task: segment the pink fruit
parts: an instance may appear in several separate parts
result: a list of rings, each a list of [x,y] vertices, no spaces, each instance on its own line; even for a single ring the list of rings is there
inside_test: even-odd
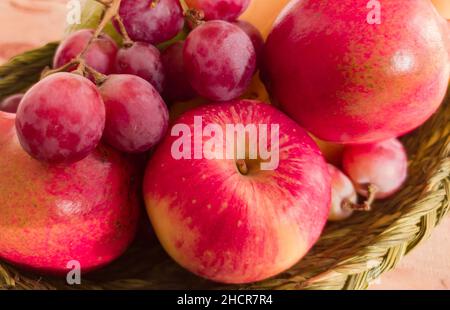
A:
[[[381,142],[371,144],[353,145],[349,145],[345,147],[343,157],[343,166],[344,170],[356,186],[357,191],[364,196],[368,197],[368,185],[374,186],[375,192],[375,198],[382,199],[389,197],[400,189],[407,177],[407,154],[402,144],[396,139],[392,139]]]
[[[17,95],[13,95],[6,98],[2,101],[0,101],[0,111],[11,113],[16,113],[19,105],[24,95],[22,94],[15,94]]]
[[[376,19],[376,12],[367,7],[368,0],[327,0],[321,1],[303,0],[292,2],[280,16],[267,40],[264,55],[263,76],[272,96],[291,117],[320,139],[333,142],[354,143],[367,143],[396,137],[406,133],[421,125],[437,110],[443,99],[448,85],[450,69],[448,37],[449,33],[445,20],[440,17],[429,0],[415,0],[406,2],[400,0],[382,1],[380,24],[372,24]]]
[[[233,21],[237,19],[248,7],[250,3],[250,0],[186,0],[186,2],[190,8],[194,8],[203,11],[206,20],[220,20]]]
[[[124,252],[134,237],[139,212],[135,187],[132,183],[131,165],[118,153],[111,149],[102,146],[83,160],[71,165],[49,165],[36,161],[22,150],[14,129],[14,114],[0,113],[0,258],[17,265],[44,273],[64,275],[69,271],[66,265],[73,260],[80,262],[82,274],[101,267],[109,263]]]
[[[184,23],[184,18],[182,9],[178,0],[122,0],[119,13],[122,19],[129,36],[133,41],[141,41],[156,45],[174,37],[182,30]]]
[[[239,20],[232,23],[236,25],[240,28],[248,35],[251,40],[256,53],[257,65],[259,66],[264,46],[264,40],[261,33],[255,26],[248,22],[243,20]]]
[[[164,70],[160,53],[158,49],[151,44],[140,42],[135,42],[131,47],[127,47],[120,49],[117,55],[115,66],[115,73],[136,75],[146,80],[161,93],[163,91],[164,77]]]
[[[162,59],[166,80],[164,95],[164,97],[171,101],[184,101],[192,99],[197,96],[191,86],[186,72],[183,57],[184,41],[179,41],[166,48],[162,53]]]
[[[353,185],[350,179],[346,175],[333,165],[328,164],[328,170],[331,176],[331,186],[332,190],[331,199],[331,208],[329,216],[329,221],[340,221],[345,219],[349,217],[354,213],[350,206],[357,203],[357,194]]]
[[[242,100],[228,103],[215,103],[188,112],[178,119],[172,129],[172,135],[167,135],[150,160],[144,182],[144,195],[149,215],[160,242],[174,260],[195,274],[215,281],[227,283],[244,283],[262,280],[284,271],[301,259],[318,239],[327,220],[330,204],[330,180],[326,164],[317,146],[304,130],[283,114],[271,106],[257,101]],[[238,125],[256,127],[253,140],[245,139],[245,133],[235,141],[224,133],[227,126]],[[237,154],[236,145],[249,145],[245,158],[225,157],[227,141],[230,142],[229,154]],[[267,157],[261,152],[252,160],[250,148],[259,145],[269,146],[272,151]],[[263,165],[275,160],[278,155],[279,163],[268,170]],[[197,153],[195,146],[202,147],[204,152]],[[182,148],[179,139],[188,139]],[[185,157],[180,158],[178,152],[184,151]],[[196,133],[205,129],[203,137]],[[280,142],[279,147],[275,146],[277,137]],[[216,143],[211,146],[212,135]],[[264,136],[264,123],[267,129]]]
[[[87,79],[79,75],[68,73],[56,73],[45,78],[36,84],[26,93],[19,106],[17,113],[16,123],[17,133],[21,144],[25,150],[36,159],[52,163],[71,163],[84,158],[95,149],[101,138],[105,124],[105,108],[101,97],[95,85]]]
[[[103,98],[106,110],[106,122],[104,136],[107,143],[121,151],[131,153],[138,153],[147,151],[158,143],[167,131],[169,119],[169,115],[167,107],[161,97],[153,86],[143,79],[133,75],[110,75],[104,83],[100,86],[100,91]]]
[[[227,101],[235,99],[242,95],[250,84],[256,65],[256,57],[255,50],[251,41],[244,31],[237,26],[227,22],[221,21],[210,21],[194,29],[187,38],[185,44],[183,57],[186,71],[190,82],[195,91],[202,96],[208,99],[216,101]]]
[[[107,34],[101,34],[98,39],[95,40],[84,56],[87,64],[103,74],[109,74],[113,72],[114,67],[114,63],[118,49],[116,44]],[[63,40],[56,52],[53,65],[56,68],[60,67],[68,63],[80,54],[84,49],[95,32],[89,29],[84,29],[73,33]]]

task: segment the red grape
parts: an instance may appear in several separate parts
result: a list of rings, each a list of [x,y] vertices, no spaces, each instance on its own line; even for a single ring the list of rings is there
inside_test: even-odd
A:
[[[106,122],[104,134],[105,141],[112,146],[121,151],[131,153],[136,153],[145,152],[158,143],[164,135],[167,130],[168,126],[169,115],[167,107],[161,97],[153,86],[142,78],[132,75],[110,75],[107,79],[100,87],[100,91],[104,101],[106,110]]]
[[[346,208],[346,203],[355,204],[357,203],[357,194],[353,184],[347,176],[337,168],[329,163],[328,168],[332,181],[332,193],[331,208],[329,216],[329,221],[338,221],[343,220],[351,216],[354,211],[350,208]]]
[[[163,91],[164,79],[164,71],[160,53],[157,48],[150,44],[142,42],[135,42],[131,47],[127,47],[120,49],[117,55],[115,69],[116,73],[123,74],[129,74],[136,75],[146,80],[154,86],[160,93]]]
[[[109,74],[113,72],[114,67],[114,63],[118,49],[117,45],[110,37],[105,34],[101,34],[93,43],[89,48],[84,56],[86,63],[93,68],[103,74]],[[63,40],[56,52],[53,65],[56,68],[61,66],[69,62],[79,55],[84,49],[94,34],[94,30],[84,29],[73,33]]]
[[[355,185],[358,192],[364,196],[368,197],[368,186],[372,185],[376,187],[376,199],[383,199],[388,197],[400,189],[404,182],[407,176],[407,156],[403,146],[396,138],[372,144],[351,145],[345,146],[343,157],[343,166],[345,171]]]
[[[243,30],[249,37],[251,39],[256,55],[256,61],[258,65],[260,64],[264,45],[264,41],[263,37],[261,33],[255,26],[250,23],[246,21],[240,20],[237,21],[233,23]]]
[[[234,99],[242,95],[250,84],[256,65],[256,59],[255,50],[250,39],[245,32],[235,25],[224,21],[211,21],[203,24],[194,29],[189,35],[185,43],[183,58],[187,74],[193,88],[202,96],[208,99],[218,101],[226,101]]]
[[[17,95],[13,95],[6,98],[2,101],[0,101],[0,111],[11,113],[16,113],[16,112],[21,101],[24,95],[22,94],[15,94]]]
[[[166,48],[162,53],[162,60],[165,73],[165,86],[164,97],[171,101],[185,101],[194,98],[196,95],[189,82],[185,69],[183,55],[184,41],[179,41]]]
[[[248,7],[250,3],[250,0],[186,0],[186,2],[190,8],[194,8],[203,11],[205,16],[205,20],[220,20],[233,21],[237,19]]]
[[[143,41],[152,44],[158,44],[168,40],[176,36],[182,29],[184,25],[184,20],[183,11],[178,0],[122,0],[119,12],[125,27],[130,38],[135,41]]]
[[[36,159],[51,163],[73,163],[86,157],[97,145],[101,138],[105,123],[105,108],[99,92],[94,84],[89,80],[79,75],[68,73],[57,73],[47,77],[36,84],[26,93],[20,104],[17,112],[16,127],[19,140],[26,152]]]

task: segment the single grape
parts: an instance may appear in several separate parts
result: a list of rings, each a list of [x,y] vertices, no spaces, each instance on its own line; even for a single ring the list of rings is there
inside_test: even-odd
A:
[[[250,0],[186,0],[186,2],[190,8],[194,8],[203,11],[205,16],[205,20],[220,20],[233,21],[237,19],[248,7],[250,3]]]
[[[259,66],[261,61],[264,44],[264,40],[262,35],[260,31],[253,25],[247,21],[239,20],[232,23],[236,25],[240,28],[248,35],[252,42],[255,50],[256,56],[256,62],[259,68]]]
[[[130,47],[125,47],[119,50],[116,60],[115,68],[115,72],[119,74],[129,74],[136,75],[144,79],[150,83],[161,93],[163,92],[164,78],[164,70],[160,52],[157,48],[150,44],[142,42],[136,42]]]
[[[107,34],[101,34],[88,49],[84,56],[87,65],[104,74],[109,74],[113,72],[114,67],[114,63],[118,49],[116,44]],[[94,31],[89,29],[84,29],[73,33],[63,40],[63,42],[59,45],[54,58],[53,67],[57,68],[62,66],[69,62],[79,55],[84,49],[94,34]]]
[[[187,74],[190,82],[196,92],[207,99],[218,101],[227,101],[237,98],[242,95],[250,84],[256,65],[256,59],[255,50],[251,41],[244,31],[237,26],[224,21],[211,21],[203,24],[194,29],[189,35],[185,43],[183,57]]]
[[[405,149],[399,140],[394,139],[371,144],[351,145],[345,146],[343,157],[343,164],[344,170],[353,182],[358,192],[363,196],[368,197],[368,191],[370,184],[375,191],[375,199],[383,199],[389,197],[400,189],[407,177],[407,157]]]
[[[162,61],[165,72],[165,86],[164,97],[171,102],[176,101],[186,101],[195,97],[197,95],[191,86],[185,70],[183,55],[184,41],[179,41],[166,48],[162,53]]]
[[[183,11],[178,0],[122,0],[119,12],[125,27],[130,38],[135,41],[143,41],[152,44],[158,44],[168,40],[176,36],[182,29],[184,25],[184,20]]]
[[[24,95],[22,94],[16,94],[6,98],[2,101],[0,101],[0,111],[11,113],[16,113],[19,105]]]
[[[158,143],[166,133],[168,126],[169,115],[167,107],[161,97],[153,86],[142,78],[132,75],[110,75],[104,83],[99,88],[105,104],[106,112],[106,122],[104,134],[105,141],[112,146],[121,151],[129,153],[136,153],[145,152]]]
[[[25,94],[17,111],[16,124],[17,133],[22,147],[33,157],[39,160],[51,163],[73,163],[86,157],[97,145],[101,138],[105,123],[105,108],[99,92],[94,84],[89,80],[79,75],[68,73],[56,73],[45,78],[36,84]]]
[[[332,184],[332,194],[331,207],[329,217],[329,221],[340,221],[345,219],[349,217],[353,214],[353,210],[349,206],[357,203],[357,194],[353,184],[347,176],[340,170],[334,166],[328,163],[328,170],[331,176]]]

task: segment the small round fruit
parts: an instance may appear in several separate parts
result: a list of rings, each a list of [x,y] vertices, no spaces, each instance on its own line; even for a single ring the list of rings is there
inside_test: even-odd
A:
[[[232,23],[236,25],[240,28],[248,35],[252,42],[255,50],[257,62],[258,66],[259,66],[261,59],[264,46],[264,40],[261,33],[255,26],[248,22],[243,20],[239,20]]]
[[[119,12],[128,34],[133,41],[143,41],[155,45],[168,40],[174,37],[182,30],[184,23],[183,11],[178,0],[160,0],[156,1],[150,0],[122,0]]]
[[[88,49],[84,56],[87,65],[104,74],[109,74],[113,72],[114,67],[114,63],[118,49],[116,44],[107,34],[101,34]],[[88,29],[82,29],[71,34],[59,45],[54,58],[53,67],[56,68],[60,67],[68,63],[79,55],[84,49],[93,36],[95,31]]]
[[[353,210],[347,206],[357,203],[357,194],[354,186],[351,181],[346,175],[333,165],[328,164],[328,170],[330,174],[331,178],[331,187],[332,191],[331,198],[331,208],[329,216],[329,221],[340,221],[349,218],[353,214]]]
[[[125,47],[119,50],[115,64],[115,72],[119,74],[127,74],[136,75],[144,79],[157,89],[160,94],[163,90],[164,78],[164,71],[160,52],[157,48],[150,44],[142,42],[136,42],[130,47]]]
[[[158,143],[165,134],[168,127],[169,115],[167,107],[161,97],[153,86],[143,79],[137,76],[131,75],[110,75],[104,83],[99,88],[105,104],[106,112],[106,122],[104,136],[107,143],[121,151],[131,153],[138,153],[147,151]]]
[[[250,3],[250,0],[186,0],[186,2],[190,8],[194,8],[203,12],[205,16],[205,20],[220,20],[233,21],[237,19],[248,7]]]
[[[16,94],[6,98],[2,101],[0,103],[0,111],[11,113],[16,113],[19,105],[24,95],[22,94]]]
[[[179,41],[166,48],[162,53],[162,61],[165,73],[165,86],[164,97],[171,101],[185,101],[195,98],[196,94],[189,82],[184,64],[183,55],[184,43],[183,41]]]
[[[345,146],[343,157],[343,169],[353,182],[358,192],[363,196],[368,197],[368,189],[369,185],[374,186],[375,191],[375,198],[382,199],[389,197],[400,189],[407,177],[407,154],[402,144],[396,138],[372,144],[351,145]]]
[[[36,84],[25,94],[17,111],[16,128],[21,145],[31,156],[39,160],[51,163],[71,163],[83,159],[94,150],[101,138],[105,123],[105,107],[96,86],[89,80],[79,75],[68,73],[57,73],[47,77]]]
[[[189,35],[185,43],[184,52],[184,61],[187,74],[193,88],[202,96],[208,99],[216,101],[228,101],[236,98],[242,95],[250,84],[256,65],[256,57],[255,50],[251,41],[247,34],[237,26],[224,21],[211,21],[203,24],[194,29]]]

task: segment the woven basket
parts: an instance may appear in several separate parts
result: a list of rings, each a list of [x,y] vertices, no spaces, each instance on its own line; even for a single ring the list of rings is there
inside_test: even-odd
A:
[[[328,226],[316,246],[303,260],[288,271],[274,278],[254,284],[239,286],[224,286],[201,279],[185,271],[167,256],[155,238],[136,241],[124,256],[103,270],[84,276],[80,286],[69,287],[63,279],[47,278],[21,271],[0,261],[0,288],[33,289],[64,289],[71,288],[94,289],[290,289],[364,289],[383,273],[395,267],[404,256],[430,235],[433,229],[449,211],[450,183],[450,98],[447,98],[440,111],[422,127],[403,139],[410,158],[409,169],[410,176],[403,190],[391,199],[377,204],[372,212],[357,214],[349,220]],[[44,47],[16,57],[0,68],[0,99],[8,95],[26,90],[32,83],[36,82],[42,69],[50,64],[57,45],[52,43]]]

